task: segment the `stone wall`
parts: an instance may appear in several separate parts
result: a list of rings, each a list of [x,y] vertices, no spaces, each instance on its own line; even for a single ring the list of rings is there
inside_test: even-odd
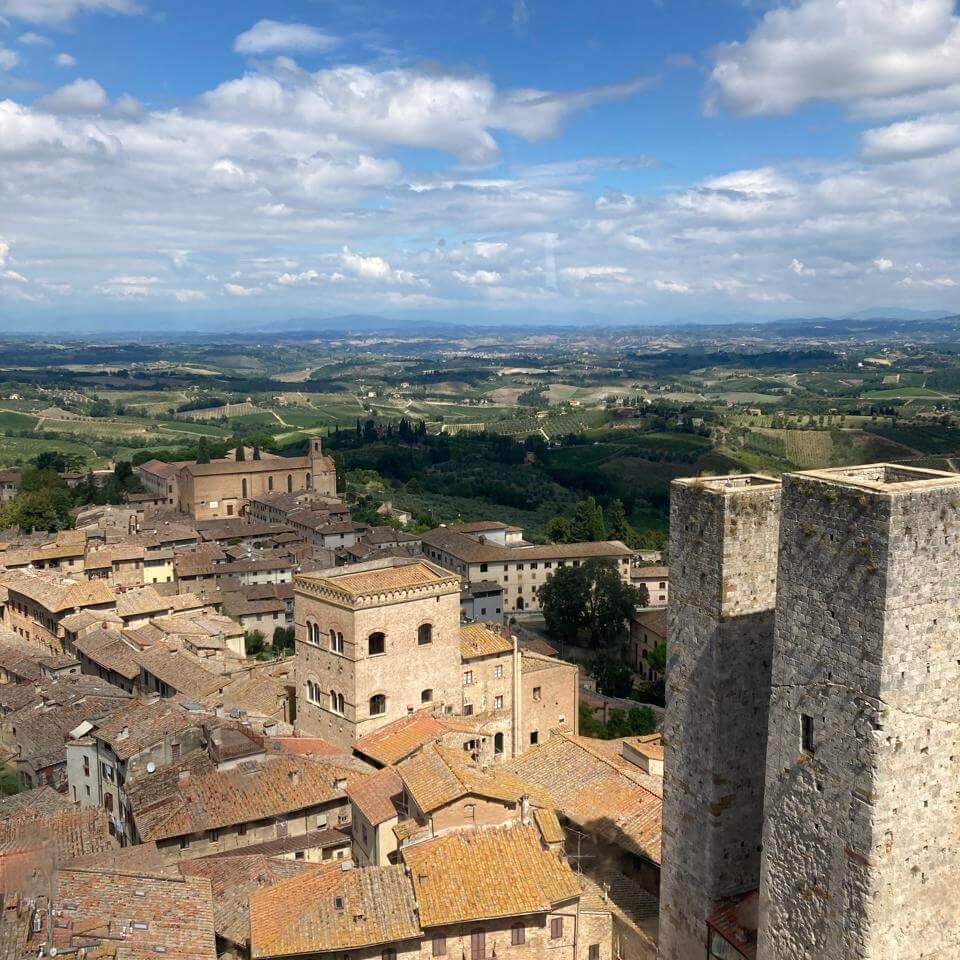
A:
[[[828,960],[960,957],[960,847],[957,843],[960,740],[960,621],[958,615],[960,476],[879,466],[787,476],[784,484],[767,778],[759,953],[762,960],[808,957]]]
[[[734,477],[711,480],[681,480],[673,482],[671,500],[670,586],[666,692],[667,706],[663,730],[665,753],[660,929],[660,956],[666,960],[693,960],[706,955],[707,919],[721,901],[758,886],[766,740],[775,595],[780,491],[778,482],[762,477]]]

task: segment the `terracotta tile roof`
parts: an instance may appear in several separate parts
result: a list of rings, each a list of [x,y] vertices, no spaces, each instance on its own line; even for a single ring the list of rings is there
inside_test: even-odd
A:
[[[622,758],[606,754],[587,738],[558,734],[504,765],[527,781],[539,784],[549,792],[560,815],[587,832],[603,838],[655,863],[660,864],[662,824],[662,799],[650,788],[658,781]]]
[[[610,557],[620,559],[631,556],[633,552],[620,541],[604,541],[567,544],[526,544],[522,546],[506,546],[487,540],[480,540],[480,533],[472,533],[464,530],[464,524],[430,530],[421,536],[424,545],[447,553],[466,563],[499,562],[517,562],[564,559],[586,559],[594,557]]]
[[[343,753],[342,749],[320,737],[295,735],[280,737],[270,737],[266,736],[261,738],[264,748],[270,753],[287,753],[291,754],[328,756]]]
[[[87,855],[107,851],[119,846],[109,831],[109,822],[105,811],[101,807],[72,808],[44,813],[32,810],[23,810],[0,823],[0,850],[8,852],[14,849],[36,849],[46,851],[45,858],[55,855],[56,861],[63,862]]]
[[[22,791],[16,794],[0,798],[0,820],[5,820],[16,815],[25,810],[43,816],[61,811],[74,809],[74,805],[68,798],[66,794],[62,794],[50,787],[46,785],[36,788]]]
[[[550,808],[539,807],[534,809],[533,816],[545,843],[563,843],[565,839],[565,834],[555,811]]]
[[[665,639],[667,635],[667,608],[648,608],[637,610],[632,617],[632,622],[638,625],[661,638]]]
[[[370,824],[375,826],[398,817],[398,809],[396,803],[403,791],[403,782],[394,767],[385,767],[384,768],[358,782],[348,790],[348,796]]]
[[[466,659],[513,652],[512,640],[482,623],[475,623],[460,627],[460,649],[462,659]]]
[[[504,771],[502,767],[495,767],[485,770],[473,763],[462,749],[432,745],[398,764],[397,771],[408,793],[423,813],[428,814],[466,795],[474,795],[502,801],[509,804],[517,803],[526,792],[525,785],[514,775]]]
[[[125,705],[113,713],[93,730],[91,735],[110,745],[118,760],[125,760],[158,742],[167,736],[171,736],[196,726],[197,719],[175,701],[157,699],[149,701],[135,701]]]
[[[280,815],[304,809],[345,796],[346,789],[370,772],[366,764],[352,757],[311,758],[285,755],[260,761],[244,761],[230,770],[218,771],[203,753],[159,770],[148,778],[128,782],[128,795],[132,814],[141,840],[160,840]]]
[[[98,935],[106,937],[94,955],[114,956],[119,960],[155,960],[159,946],[168,960],[216,960],[213,911],[210,882],[206,878],[174,876],[165,877],[133,875],[83,868],[60,870],[55,909],[61,910],[67,925],[53,927],[54,945],[62,950],[83,942],[97,941]],[[126,937],[117,940],[121,927],[126,930]]]
[[[3,582],[9,591],[14,591],[33,600],[51,612],[58,612],[84,607],[113,604],[116,598],[113,589],[103,580],[77,582],[66,579],[53,579],[21,571],[12,571],[4,576]]]
[[[156,643],[153,647],[136,653],[136,659],[142,668],[176,691],[196,699],[209,696],[223,689],[229,682],[227,677],[208,671],[187,654],[160,643]]]
[[[169,611],[171,607],[171,598],[163,597],[150,585],[145,587],[120,593],[116,598],[116,612],[122,618],[127,618]]]
[[[332,849],[349,849],[351,842],[350,836],[342,831],[334,828],[326,828],[274,839],[215,854],[220,857],[244,854],[258,854],[274,858],[288,856],[300,851],[309,851]]]
[[[409,869],[419,909],[420,923],[426,928],[454,923],[546,912],[563,902],[577,898],[581,892],[575,875],[562,857],[543,848],[538,830],[527,826],[482,828],[452,833],[402,848],[402,856]]]
[[[435,717],[427,710],[421,710],[400,719],[354,742],[354,751],[382,765],[395,764],[430,742],[438,740],[447,729],[443,721]]]
[[[359,596],[415,586],[441,583],[453,575],[448,573],[437,573],[438,569],[423,561],[403,563],[375,570],[331,576],[323,578],[335,589],[342,591],[352,596]]]
[[[419,938],[421,933],[411,883],[402,866],[392,866],[345,869],[338,863],[299,877],[291,878],[254,894],[250,902],[251,926],[251,955],[253,959],[346,950]]]
[[[753,890],[729,901],[708,918],[706,922],[716,933],[734,947],[738,953],[749,960],[755,960],[757,953],[758,905],[758,891]]]
[[[272,886],[282,880],[316,870],[318,866],[300,861],[276,859],[259,854],[241,854],[234,856],[205,858],[181,861],[180,870],[186,876],[204,877],[210,881],[212,889],[214,922],[217,936],[245,949],[250,945],[250,922],[249,901],[252,894]]]
[[[521,674],[527,674],[543,670],[560,669],[578,670],[577,665],[560,659],[554,656],[546,656],[528,649],[521,651]]]
[[[140,669],[135,652],[116,631],[101,629],[79,637],[74,644],[77,651],[82,654],[93,663],[106,670],[110,670],[128,680],[134,680],[139,677]]]

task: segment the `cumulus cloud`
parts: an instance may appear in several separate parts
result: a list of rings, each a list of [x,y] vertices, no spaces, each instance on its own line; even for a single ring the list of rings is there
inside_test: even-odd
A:
[[[75,66],[77,62],[75,58],[68,53],[62,52],[55,56],[55,63],[59,66],[67,68]]]
[[[479,269],[469,273],[457,270],[453,272],[454,277],[460,282],[469,286],[490,286],[499,285],[502,280],[501,274],[497,271]]]
[[[257,288],[249,287],[231,282],[223,283],[222,292],[227,295],[234,297],[248,297],[260,292]]]
[[[901,122],[865,131],[861,136],[860,145],[861,152],[865,159],[876,161],[893,161],[933,155],[960,147],[960,114],[947,115],[936,114],[913,120]]]
[[[94,80],[81,78],[56,90],[40,99],[37,104],[38,108],[49,113],[58,114],[74,114],[93,113],[102,109],[107,103],[106,91]]]
[[[19,62],[19,56],[17,52],[8,48],[4,47],[0,44],[0,70],[9,70],[15,67]]]
[[[807,266],[797,258],[793,258],[790,264],[790,270],[798,276],[807,276],[811,277],[816,275],[816,270]]]
[[[337,38],[311,25],[300,23],[285,23],[263,18],[247,31],[236,37],[234,44],[234,50],[239,53],[250,54],[258,54],[281,51],[320,52],[330,50],[339,42]]]
[[[33,23],[46,24],[61,24],[71,19],[79,13],[94,12],[121,14],[135,14],[141,12],[140,6],[132,0],[0,0],[0,16]]]
[[[885,272],[891,270],[894,265],[892,260],[884,257],[881,257],[874,260],[873,264],[879,272]]]
[[[870,102],[939,89],[960,82],[960,20],[955,14],[953,0],[801,0],[797,3],[769,10],[745,41],[722,45],[716,51],[708,102],[709,107],[726,106],[740,114],[783,114],[808,101]]]

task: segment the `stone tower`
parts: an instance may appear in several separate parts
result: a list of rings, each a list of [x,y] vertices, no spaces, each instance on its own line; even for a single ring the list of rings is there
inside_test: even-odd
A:
[[[881,464],[793,474],[784,479],[767,773],[758,955],[762,960],[831,959],[960,958],[960,591],[960,475]]]
[[[722,902],[759,887],[764,775],[776,581],[780,490],[778,481],[760,475],[673,481],[671,500],[670,582],[666,717],[664,723],[665,765],[660,913],[660,956],[665,960],[699,960],[707,955],[707,919]]]

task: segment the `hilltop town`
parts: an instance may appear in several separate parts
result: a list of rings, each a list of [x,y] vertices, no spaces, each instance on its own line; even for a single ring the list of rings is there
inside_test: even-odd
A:
[[[586,960],[656,954],[664,757],[657,705],[605,695],[582,661],[564,659],[544,622],[552,616],[548,582],[594,573],[600,590],[629,599],[612,626],[619,644],[634,651],[637,682],[653,679],[653,656],[663,639],[668,573],[617,539],[537,544],[517,526],[494,520],[418,530],[394,517],[379,525],[356,521],[338,493],[336,466],[315,436],[302,456],[287,457],[243,446],[202,462],[147,460],[137,467],[138,493],[124,493],[121,503],[73,506],[68,527],[59,531],[10,529],[0,539],[0,745],[6,797],[0,800],[0,854],[4,895],[1,928],[9,957],[83,951],[100,956],[160,952],[199,957],[281,958],[299,954],[410,956],[470,952],[472,959],[528,951]],[[19,504],[31,491],[13,487],[8,503]],[[570,651],[587,642],[574,624]]]

